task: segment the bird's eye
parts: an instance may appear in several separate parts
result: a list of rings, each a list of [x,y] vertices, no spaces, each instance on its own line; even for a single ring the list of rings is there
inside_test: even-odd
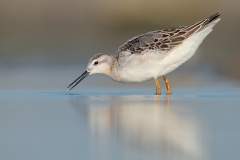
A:
[[[95,60],[94,65],[96,65],[100,62],[96,61]]]

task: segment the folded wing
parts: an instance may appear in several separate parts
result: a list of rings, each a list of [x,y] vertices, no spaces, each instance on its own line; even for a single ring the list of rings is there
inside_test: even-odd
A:
[[[217,13],[213,15],[204,20],[198,22],[192,25],[188,26],[184,26],[168,29],[159,30],[146,33],[132,38],[127,41],[117,49],[116,55],[117,59],[118,59],[125,56],[129,56],[129,54],[141,54],[143,51],[148,50],[157,50],[161,51],[159,53],[162,51],[168,51],[172,49],[182,43],[185,39],[189,37],[195,33],[198,32],[206,27],[220,19],[220,15],[221,14]]]

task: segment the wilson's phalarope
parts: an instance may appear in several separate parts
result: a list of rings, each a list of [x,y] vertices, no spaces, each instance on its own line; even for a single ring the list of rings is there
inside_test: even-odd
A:
[[[206,19],[189,26],[184,26],[168,29],[159,30],[146,33],[132,38],[119,47],[117,51],[115,56],[111,56],[105,55],[100,53],[93,56],[89,61],[86,71],[67,87],[70,90],[76,86],[80,82],[89,75],[96,73],[104,74],[116,81],[128,83],[140,82],[148,80],[153,79],[155,80],[156,90],[157,95],[161,94],[161,90],[159,82],[158,77],[162,76],[165,82],[167,90],[167,94],[171,94],[171,86],[170,82],[165,75],[178,67],[192,57],[199,46],[207,35],[211,32],[213,27],[220,21],[220,14],[216,13]]]

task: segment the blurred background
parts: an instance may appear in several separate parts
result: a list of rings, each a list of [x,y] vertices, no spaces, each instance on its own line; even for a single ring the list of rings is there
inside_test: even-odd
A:
[[[177,0],[168,1],[156,0],[120,0],[122,1],[96,0],[87,1],[79,0],[12,0],[0,0],[0,73],[1,89],[63,89],[84,71],[89,58],[95,54],[100,52],[108,54],[114,54],[118,47],[128,39],[134,36],[154,30],[192,24],[209,16],[220,11],[222,19],[211,34],[207,37],[198,50],[196,55],[177,70],[170,74],[169,76],[174,86],[185,87],[239,86],[240,74],[239,70],[240,66],[240,38],[239,34],[240,22],[238,15],[240,15],[240,4],[239,0],[228,0],[230,1],[218,0],[209,1]],[[101,87],[126,87],[127,85],[117,83],[102,75],[95,75],[83,81],[81,87],[96,87],[101,83]],[[137,87],[149,85],[154,88],[153,81],[132,85]]]

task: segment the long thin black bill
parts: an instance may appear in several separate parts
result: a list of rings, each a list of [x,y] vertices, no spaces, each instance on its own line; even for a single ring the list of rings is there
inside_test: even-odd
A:
[[[72,89],[85,78],[89,75],[89,72],[85,71],[85,72],[70,84],[67,88],[70,90]]]

